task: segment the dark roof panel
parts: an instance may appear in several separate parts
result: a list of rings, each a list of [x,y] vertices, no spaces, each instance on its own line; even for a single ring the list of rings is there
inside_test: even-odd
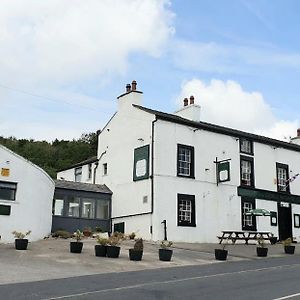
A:
[[[282,141],[271,138],[250,133],[234,129],[213,124],[200,121],[201,122],[197,122],[186,119],[176,115],[163,112],[151,109],[142,106],[136,105],[132,105],[135,107],[146,112],[156,115],[157,118],[160,119],[175,123],[193,127],[199,129],[210,131],[239,138],[245,138],[257,142],[277,147],[280,147],[300,152],[300,146],[298,145]]]
[[[95,156],[91,157],[85,160],[72,165],[66,168],[61,169],[56,172],[59,172],[64,171],[70,169],[78,167],[91,163],[96,162],[98,160],[97,157],[98,156]]]
[[[75,182],[63,180],[55,180],[55,188],[67,189],[71,190],[75,190],[91,192],[100,193],[112,194],[112,191],[105,185],[93,184],[87,183]]]

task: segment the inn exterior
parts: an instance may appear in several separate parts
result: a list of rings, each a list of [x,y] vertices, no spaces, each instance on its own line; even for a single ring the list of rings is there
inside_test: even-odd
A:
[[[93,174],[95,183],[107,186],[112,193],[111,212],[112,230],[122,231],[129,233],[133,231],[143,238],[154,240],[164,239],[164,226],[166,226],[168,240],[190,242],[216,242],[222,230],[249,230],[269,231],[282,240],[290,236],[299,241],[300,235],[300,176],[290,181],[300,170],[300,129],[295,138],[289,143],[201,121],[200,115],[201,107],[194,103],[194,96],[184,99],[182,108],[173,114],[161,112],[141,106],[143,93],[137,90],[135,81],[126,86],[126,92],[117,98],[118,106],[117,111],[99,133],[97,161],[97,168]],[[57,178],[74,181],[76,174],[76,166],[58,173]],[[245,213],[254,208],[263,208],[271,212],[271,217],[253,217]],[[86,182],[84,177],[81,182]]]

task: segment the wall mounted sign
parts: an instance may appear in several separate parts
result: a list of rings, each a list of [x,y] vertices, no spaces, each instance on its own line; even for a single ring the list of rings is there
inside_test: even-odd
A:
[[[145,146],[134,149],[134,161],[133,180],[136,181],[141,180],[149,178],[149,144]]]
[[[5,177],[9,177],[10,173],[10,169],[6,168],[1,168],[1,176]]]

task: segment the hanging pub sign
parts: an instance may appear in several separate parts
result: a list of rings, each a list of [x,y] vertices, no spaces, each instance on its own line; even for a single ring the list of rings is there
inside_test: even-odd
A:
[[[225,182],[230,181],[230,160],[232,159],[227,159],[219,161],[218,161],[217,157],[216,160],[213,162],[216,163],[216,177],[217,185],[219,184],[217,183],[221,183]]]
[[[141,180],[149,178],[149,144],[145,146],[134,149],[134,161],[133,180],[136,181]]]

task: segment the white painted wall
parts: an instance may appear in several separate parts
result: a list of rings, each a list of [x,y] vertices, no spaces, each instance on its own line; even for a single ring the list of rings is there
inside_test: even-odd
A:
[[[7,168],[11,171],[9,177],[2,176],[0,175],[0,180],[17,183],[16,201],[9,201],[0,199],[0,204],[7,205],[11,205],[11,216],[4,216],[0,215],[0,234],[2,237],[1,242],[11,242],[15,239],[11,233],[13,230],[24,232],[32,229],[32,232],[28,239],[32,241],[40,239],[46,236],[51,232],[52,216],[52,203],[54,192],[54,182],[45,171],[15,153],[0,145],[0,168]]]

